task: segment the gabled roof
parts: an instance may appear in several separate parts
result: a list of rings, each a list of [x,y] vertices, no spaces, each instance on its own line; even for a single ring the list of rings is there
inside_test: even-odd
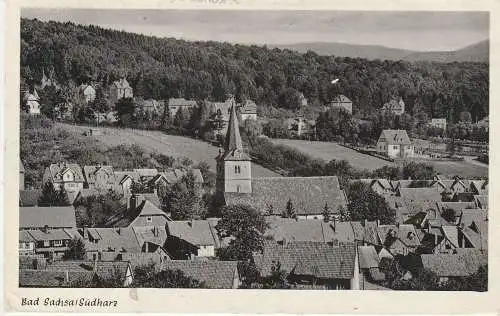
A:
[[[84,166],[83,170],[85,178],[88,183],[94,183],[96,174],[100,172],[103,172],[108,175],[110,183],[114,181],[114,175],[113,166],[107,165],[99,166],[101,165],[94,165],[92,166]]]
[[[159,170],[151,168],[150,169],[144,168],[139,168],[137,169],[133,169],[133,173],[137,174],[140,177],[153,177],[157,175]]]
[[[274,242],[265,242],[263,252],[256,261],[257,267],[260,271],[262,276],[269,276],[272,271],[272,267],[279,261],[281,269],[288,273],[292,273],[298,275],[307,275],[314,276],[325,279],[351,279],[354,274],[356,251],[355,244],[339,242],[338,246],[327,243],[319,242],[288,242],[281,244]]]
[[[332,213],[337,213],[340,206],[345,207],[347,203],[344,191],[340,189],[340,185],[336,176],[326,176],[322,177],[274,177],[252,178],[252,194],[238,193],[224,193],[225,200],[227,205],[242,204],[247,204],[252,206],[259,210],[264,211],[271,205],[278,214],[285,210],[288,200],[291,200],[298,215],[317,215],[321,214],[326,202]]]
[[[459,247],[458,236],[458,230],[456,226],[448,226],[444,225],[441,227],[443,234],[443,235],[453,246],[457,248]]]
[[[409,247],[418,247],[421,243],[414,226],[407,224],[402,224],[400,225],[379,225],[377,228],[378,236],[381,241],[383,245],[390,246],[396,239],[400,240],[405,245]],[[388,244],[391,240],[391,236],[393,233],[395,237],[389,245]]]
[[[376,251],[374,246],[358,246],[359,260],[359,264],[360,268],[364,269],[377,268],[379,267],[380,259]]]
[[[383,130],[379,138],[379,141],[384,141],[388,143],[390,145],[411,145],[411,142],[406,131],[407,130],[395,130],[385,129],[387,130]]]
[[[473,192],[475,192],[480,195],[488,195],[488,181],[486,180],[471,180],[470,183],[470,187]]]
[[[205,260],[201,261],[193,260],[168,260],[162,265],[163,269],[174,270],[172,271],[179,270],[183,272],[185,276],[187,276],[204,283],[207,288],[218,289],[229,289],[233,288],[235,278],[238,277],[237,261],[227,261]]]
[[[165,243],[167,239],[167,234],[165,226],[150,226],[144,227],[132,227],[135,234],[139,244],[142,246],[146,242],[152,243],[162,247]]]
[[[47,265],[46,270],[53,271],[68,271],[77,272],[94,271],[97,276],[104,278],[108,278],[112,277],[117,273],[124,277],[125,277],[127,272],[130,268],[130,263],[127,261],[78,261],[55,261],[53,264]]]
[[[457,249],[458,253],[456,254],[425,254],[421,255],[422,264],[424,268],[432,271],[441,277],[459,277],[471,275],[477,271],[481,265],[487,264],[487,252],[483,252],[473,249]]]
[[[476,195],[475,194],[474,199],[478,208],[488,209],[488,195]]]
[[[111,218],[106,222],[105,226],[110,227],[128,227],[135,226],[134,224],[137,219],[142,216],[162,216],[168,220],[170,220],[166,213],[161,210],[158,205],[155,204],[155,198],[159,202],[157,196],[153,194],[136,194],[137,198],[140,204],[136,208],[135,210],[133,209],[125,211]],[[142,195],[142,201],[140,200]],[[143,196],[148,195],[145,197]]]
[[[66,271],[20,269],[19,272],[19,286],[22,287],[70,287],[72,282],[81,281],[90,281],[94,274],[92,271],[73,271],[66,273]],[[67,276],[70,280],[65,280]]]
[[[52,181],[57,182],[62,182],[63,180],[62,176],[67,172],[72,171],[74,175],[74,182],[84,182],[84,177],[81,169],[79,165],[78,164],[64,163],[59,163],[57,164],[52,164],[48,167],[49,169]]]
[[[66,231],[65,229],[52,229],[45,232],[44,232],[40,230],[32,230],[28,231],[28,233],[32,238],[35,241],[42,241],[63,240],[69,240],[73,238],[74,236]]]
[[[212,227],[210,221],[206,220],[194,220],[190,221],[169,221],[166,225],[167,233],[169,236],[173,236],[183,240],[195,246],[210,245],[218,246],[218,238],[216,235],[215,227]]]
[[[344,95],[342,94],[338,95],[330,102],[333,103],[352,103],[352,101]]]
[[[86,247],[87,251],[94,250],[124,252],[142,252],[142,244],[139,243],[134,230],[130,227],[121,227],[119,228],[87,228],[87,233],[94,239],[98,240],[98,244],[86,241]]]
[[[76,228],[76,223],[75,210],[73,206],[53,207],[19,207],[19,228],[42,228],[47,225],[50,228]]]

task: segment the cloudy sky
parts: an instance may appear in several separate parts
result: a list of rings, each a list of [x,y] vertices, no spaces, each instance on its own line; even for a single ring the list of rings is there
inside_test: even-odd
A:
[[[118,10],[66,9],[62,10],[46,9],[24,9],[21,16],[42,20],[71,21],[78,24],[92,24],[115,29],[155,36],[182,38],[188,40],[205,40],[226,41],[234,43],[259,44],[286,44],[304,42],[340,42],[354,44],[383,45],[389,47],[422,51],[439,50],[454,50],[488,38],[489,34],[489,16],[487,12],[450,12],[330,11],[257,11],[197,10]]]

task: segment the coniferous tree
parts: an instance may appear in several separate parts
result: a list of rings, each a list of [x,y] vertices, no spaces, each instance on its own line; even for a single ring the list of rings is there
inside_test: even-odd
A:
[[[287,202],[285,209],[282,214],[283,217],[288,218],[294,218],[294,220],[297,216],[295,208],[291,199],[290,198]]]
[[[325,202],[325,205],[323,209],[322,214],[324,222],[329,222],[330,220],[331,212],[329,207],[327,202],[326,204]]]
[[[50,180],[44,184],[42,191],[42,193],[38,201],[38,205],[41,206],[56,206],[58,203],[58,193],[55,189],[53,184]]]
[[[56,206],[69,206],[70,204],[68,195],[66,190],[64,187],[60,187],[62,188],[57,192],[56,204],[57,202]]]

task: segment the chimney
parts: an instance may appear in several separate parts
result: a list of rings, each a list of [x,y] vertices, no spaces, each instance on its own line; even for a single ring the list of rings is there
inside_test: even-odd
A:
[[[88,240],[88,230],[87,226],[84,226],[83,229],[83,238],[86,240]]]
[[[48,233],[48,225],[44,225],[43,229],[42,227],[42,232],[47,233]]]
[[[377,218],[376,223],[377,227],[380,226],[380,220],[378,219]]]

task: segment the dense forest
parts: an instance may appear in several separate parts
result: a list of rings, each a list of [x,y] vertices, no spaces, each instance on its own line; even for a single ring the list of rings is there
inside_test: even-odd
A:
[[[40,82],[43,70],[54,74],[56,80],[63,86],[75,86],[93,81],[105,88],[120,76],[126,76],[134,90],[134,95],[141,98],[164,99],[174,97],[223,101],[228,93],[236,95],[238,101],[249,98],[256,101],[261,111],[273,108],[296,110],[301,106],[300,92],[309,100],[309,108],[327,104],[335,95],[341,93],[353,100],[354,116],[361,118],[377,113],[384,103],[397,96],[402,97],[406,104],[406,112],[412,115],[424,113],[429,117],[447,117],[452,123],[460,121],[460,112],[469,111],[473,122],[488,115],[489,64],[485,63],[440,63],[369,60],[358,58],[323,56],[310,52],[302,54],[287,50],[213,42],[191,42],[169,38],[160,38],[129,33],[92,26],[82,26],[71,23],[43,22],[37,20],[21,19],[21,83],[29,85]],[[333,78],[341,79],[337,85],[330,84]]]

